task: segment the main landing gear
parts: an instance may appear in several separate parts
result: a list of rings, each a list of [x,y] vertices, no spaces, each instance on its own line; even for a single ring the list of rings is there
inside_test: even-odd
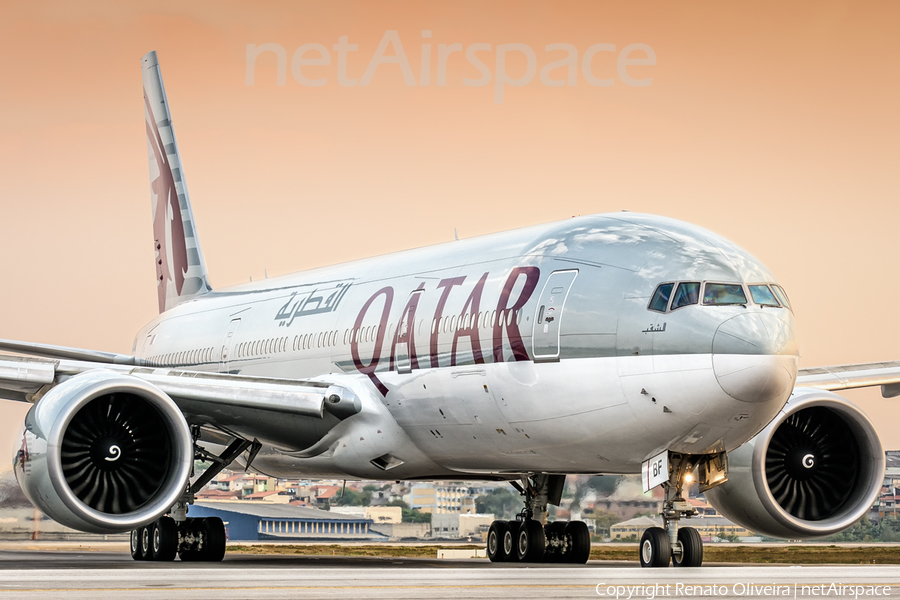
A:
[[[512,483],[525,498],[525,507],[515,521],[496,520],[491,524],[487,539],[487,556],[493,562],[507,562],[514,561],[530,563],[547,562],[585,564],[589,558],[591,547],[590,533],[586,524],[581,521],[559,521],[547,523],[547,504],[559,505],[565,480],[565,475],[538,474],[528,478],[523,478],[521,485]]]
[[[213,463],[193,483],[187,482],[185,492],[181,498],[172,508],[169,515],[162,517],[150,524],[132,531],[130,537],[131,556],[134,560],[173,561],[177,555],[182,561],[210,561],[215,562],[223,560],[226,550],[227,536],[223,521],[219,517],[187,518],[188,505],[194,502],[196,493],[206,485],[220,472],[229,465],[245,450],[250,449],[246,467],[253,461],[261,446],[259,442],[236,438],[220,456],[213,455],[197,444],[200,432],[198,426],[193,429],[195,459],[201,459]]]
[[[663,484],[665,496],[662,513],[664,527],[653,527],[646,530],[641,537],[639,555],[642,567],[668,567],[670,560],[675,567],[700,567],[703,560],[703,544],[699,532],[691,527],[679,527],[679,519],[690,518],[698,514],[691,504],[683,499],[683,487],[696,464],[692,461],[697,458],[687,455],[669,454],[669,480]]]
[[[164,516],[149,525],[132,531],[130,545],[132,559],[137,560],[172,561],[177,556],[183,561],[220,561],[224,558],[226,547],[226,536],[224,524],[219,517],[195,518],[187,518],[179,523],[169,516]]]

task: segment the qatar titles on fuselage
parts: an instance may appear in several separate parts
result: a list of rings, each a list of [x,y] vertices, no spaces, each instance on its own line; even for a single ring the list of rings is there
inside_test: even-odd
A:
[[[734,449],[765,427],[785,404],[795,383],[798,360],[792,313],[785,301],[768,303],[746,294],[745,303],[711,303],[702,295],[677,308],[670,298],[679,282],[699,283],[696,293],[735,284],[774,284],[777,280],[759,261],[727,239],[700,227],[664,217],[624,212],[588,216],[387,255],[211,291],[162,313],[136,335],[134,353],[145,366],[170,366],[289,379],[320,378],[327,374],[353,374],[369,387],[423,456],[391,469],[391,478],[476,477],[538,471],[568,473],[638,473],[642,461],[661,449],[700,455]],[[253,467],[276,476],[302,472],[339,476],[382,478],[385,471],[374,464],[343,471],[326,456],[294,458],[285,449],[305,447],[301,435],[315,436],[314,425],[287,414],[277,421],[224,411],[204,416],[212,423],[268,445]],[[661,307],[653,294],[664,283],[672,283]]]

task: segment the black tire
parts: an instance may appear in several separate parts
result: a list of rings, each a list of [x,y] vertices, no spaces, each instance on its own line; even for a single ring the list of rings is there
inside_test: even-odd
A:
[[[586,524],[582,521],[572,521],[566,524],[565,531],[566,535],[570,537],[571,547],[566,556],[565,562],[576,564],[586,564],[590,557],[591,549],[591,541],[590,532]]]
[[[659,527],[654,527],[646,530],[642,536],[639,549],[640,562],[642,567],[668,567],[671,556],[671,545],[666,531]]]
[[[149,527],[150,532],[151,552],[152,559],[156,561],[172,561],[176,556],[178,548],[178,536],[176,522],[170,517],[163,516]]]
[[[489,530],[487,540],[487,555],[491,562],[504,562],[508,560],[508,556],[504,549],[504,536],[508,528],[508,522],[500,520],[495,520],[491,525]]]
[[[178,555],[179,559],[184,562],[194,562],[203,560],[200,552],[195,548],[185,548],[179,550]],[[202,519],[188,518],[180,524],[183,534],[192,534],[195,536],[199,533],[199,529]]]
[[[150,539],[150,526],[146,526],[139,529],[140,543],[140,551],[142,560],[153,560]]]
[[[543,525],[539,522],[532,519],[525,519],[520,525],[517,533],[516,542],[516,549],[517,557],[520,562],[540,562],[545,554],[546,542]]]
[[[221,518],[217,517],[207,517],[202,519],[202,529],[205,533],[205,542],[204,547],[201,552],[202,556],[202,560],[210,562],[218,562],[223,560],[226,552],[226,534],[224,524]]]
[[[519,521],[510,521],[506,523],[506,527],[503,533],[503,547],[502,552],[503,560],[507,562],[517,561],[516,541],[519,525]]]
[[[545,525],[545,534],[546,542],[544,558],[544,562],[551,563],[564,562],[569,555],[568,549],[570,548],[566,547],[566,552],[563,551],[563,546],[558,545],[554,546],[551,540],[557,540],[565,544],[566,542],[566,535],[565,530],[566,526],[566,522],[562,521],[555,521]]]
[[[673,554],[672,561],[674,566],[679,567],[701,567],[703,559],[703,544],[702,539],[699,533],[695,528],[689,527],[684,527],[679,529],[677,538],[681,546],[681,555]]]
[[[131,530],[130,539],[130,551],[132,559],[137,561],[144,560],[141,551],[141,529]]]

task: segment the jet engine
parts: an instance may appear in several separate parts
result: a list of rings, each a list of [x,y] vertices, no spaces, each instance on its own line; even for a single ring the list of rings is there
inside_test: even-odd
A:
[[[82,531],[101,533],[125,532],[151,522],[170,509],[185,490],[193,462],[193,443],[189,428],[181,412],[170,397],[153,385],[135,377],[102,370],[94,370],[74,376],[48,391],[29,411],[14,459],[16,477],[24,493],[34,505],[56,521]]]
[[[883,484],[885,461],[882,445],[873,425],[860,409],[845,399],[831,392],[813,389],[797,388],[784,408],[773,421],[754,438],[728,455],[728,481],[706,492],[708,501],[727,518],[753,531],[772,537],[811,539],[832,535],[852,525],[868,512]]]

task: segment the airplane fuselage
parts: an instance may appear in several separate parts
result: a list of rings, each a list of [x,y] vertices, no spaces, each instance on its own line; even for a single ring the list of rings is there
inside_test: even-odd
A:
[[[777,281],[761,263],[728,240],[701,228],[670,219],[628,212],[584,217],[343,264],[218,290],[162,313],[137,334],[134,352],[144,366],[175,367],[291,379],[342,377],[355,383],[415,448],[389,475],[366,459],[349,467],[329,451],[310,458],[296,455],[321,439],[331,424],[287,416],[275,419],[248,411],[204,415],[205,421],[266,444],[253,466],[272,475],[306,474],[382,478],[473,477],[535,472],[586,473],[636,473],[644,459],[663,449],[694,454],[736,449],[762,429],[784,405],[794,385],[798,360],[791,310],[754,303],[716,305],[694,304],[658,312],[647,308],[656,287],[665,282],[771,283]]]

